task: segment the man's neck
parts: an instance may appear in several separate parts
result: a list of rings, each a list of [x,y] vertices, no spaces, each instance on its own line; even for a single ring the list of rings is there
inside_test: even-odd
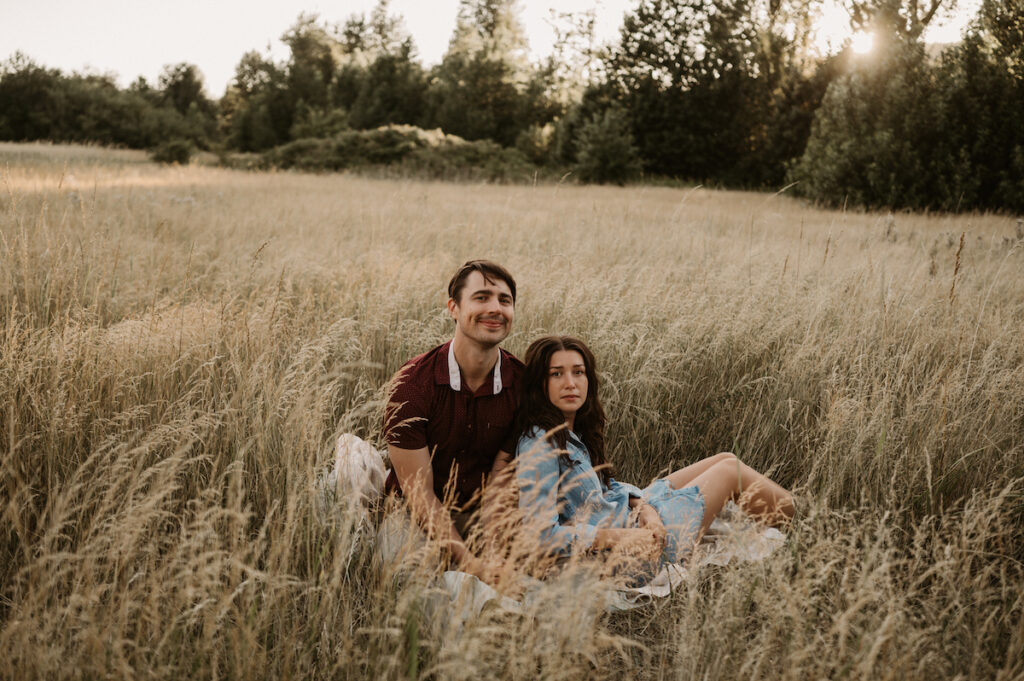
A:
[[[498,346],[483,346],[457,333],[452,342],[454,355],[461,372],[464,382],[471,392],[475,392],[485,381],[498,360],[499,352]]]

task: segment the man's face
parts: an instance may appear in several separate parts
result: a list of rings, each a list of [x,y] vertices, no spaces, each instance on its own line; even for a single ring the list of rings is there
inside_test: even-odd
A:
[[[448,299],[448,311],[457,324],[456,332],[484,346],[493,346],[503,341],[509,334],[514,316],[514,306],[511,290],[505,282],[499,279],[486,280],[480,271],[472,271],[466,279],[465,285],[459,293],[459,300]]]

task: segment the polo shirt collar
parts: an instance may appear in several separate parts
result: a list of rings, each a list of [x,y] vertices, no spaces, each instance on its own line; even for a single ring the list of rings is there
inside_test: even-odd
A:
[[[448,362],[449,384],[452,390],[459,392],[461,391],[461,372],[454,353],[454,342],[450,342],[448,349]],[[501,352],[499,348],[497,362],[493,369],[493,395],[499,394],[503,388],[503,384],[501,378]]]

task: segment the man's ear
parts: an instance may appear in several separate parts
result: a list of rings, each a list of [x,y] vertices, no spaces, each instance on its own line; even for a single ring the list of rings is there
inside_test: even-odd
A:
[[[454,298],[449,298],[447,302],[447,308],[450,316],[454,321],[456,318],[455,310],[458,305]]]

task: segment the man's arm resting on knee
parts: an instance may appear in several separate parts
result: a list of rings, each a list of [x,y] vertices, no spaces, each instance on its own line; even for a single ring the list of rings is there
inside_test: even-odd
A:
[[[514,456],[502,450],[497,454],[493,463],[488,481],[483,490],[482,519],[486,525],[497,521],[503,513],[508,511],[502,504],[507,501],[508,490],[515,472],[515,467],[511,464]]]
[[[389,446],[389,455],[403,493],[408,502],[411,515],[416,523],[433,539],[449,550],[456,563],[463,569],[474,574],[479,567],[479,560],[469,551],[454,524],[449,513],[435,494],[433,487],[433,473],[427,448],[410,450]]]

